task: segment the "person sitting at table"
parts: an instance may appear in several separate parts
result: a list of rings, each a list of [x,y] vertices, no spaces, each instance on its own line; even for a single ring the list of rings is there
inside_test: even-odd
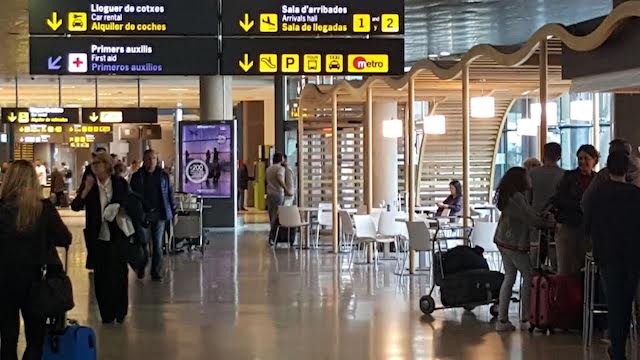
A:
[[[436,213],[436,217],[442,216],[445,209],[449,209],[450,211],[448,216],[461,216],[463,204],[462,187],[461,183],[457,180],[454,180],[449,183],[450,195],[445,199],[443,203],[437,203],[438,209]]]

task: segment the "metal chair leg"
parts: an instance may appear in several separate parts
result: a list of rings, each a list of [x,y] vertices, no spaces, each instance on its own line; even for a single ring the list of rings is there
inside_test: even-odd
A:
[[[273,240],[273,248],[275,249],[277,247],[279,231],[280,231],[280,226],[277,226],[275,237]]]

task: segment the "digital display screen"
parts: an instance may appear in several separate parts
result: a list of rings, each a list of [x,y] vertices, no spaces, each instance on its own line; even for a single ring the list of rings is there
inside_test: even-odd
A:
[[[180,146],[181,150],[180,159],[182,191],[188,193],[210,198],[231,198],[233,186],[232,182],[233,160],[233,133],[232,122],[196,122],[192,123],[181,123]]]

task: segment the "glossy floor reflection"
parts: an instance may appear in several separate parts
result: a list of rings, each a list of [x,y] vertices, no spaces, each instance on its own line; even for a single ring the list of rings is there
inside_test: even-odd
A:
[[[199,254],[184,254],[168,259],[164,283],[140,282],[131,273],[130,288],[130,316],[123,326],[102,326],[94,298],[90,293],[91,278],[84,269],[84,254],[81,233],[82,218],[66,218],[75,233],[71,255],[71,274],[75,288],[76,307],[69,316],[95,328],[98,336],[100,359],[338,359],[583,359],[580,337],[576,334],[532,335],[522,331],[499,336],[494,330],[487,307],[478,308],[472,313],[456,310],[439,311],[431,318],[423,317],[417,305],[419,297],[427,291],[426,276],[408,277],[403,285],[393,273],[394,262],[383,262],[379,268],[356,264],[351,272],[346,270],[346,256],[335,257],[324,249],[299,252],[280,249],[274,254],[265,244],[265,226],[253,225],[238,233],[212,233],[211,244],[204,257]],[[590,358],[601,359],[604,350],[599,344]]]

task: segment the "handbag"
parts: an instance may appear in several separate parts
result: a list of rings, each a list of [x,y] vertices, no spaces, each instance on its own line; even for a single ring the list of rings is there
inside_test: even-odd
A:
[[[57,317],[74,308],[72,282],[66,273],[68,256],[65,252],[65,263],[64,270],[55,269],[58,267],[47,264],[47,255],[53,243],[46,240],[46,234],[43,225],[40,232],[40,238],[44,246],[44,250],[41,259],[42,266],[40,272],[40,278],[32,284],[29,297],[29,308],[32,314],[41,317]]]
[[[33,314],[40,317],[54,317],[59,316],[72,309],[75,305],[73,299],[73,294],[71,280],[63,271],[57,272],[50,272],[47,265],[43,265],[41,272],[41,278],[32,284],[30,295],[30,309]]]
[[[120,242],[122,255],[125,257],[127,262],[134,271],[139,270],[145,264],[146,254],[145,254],[142,242],[137,239],[137,233],[127,238],[126,238]]]

